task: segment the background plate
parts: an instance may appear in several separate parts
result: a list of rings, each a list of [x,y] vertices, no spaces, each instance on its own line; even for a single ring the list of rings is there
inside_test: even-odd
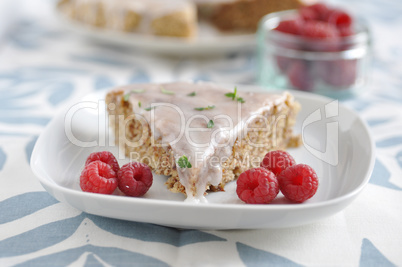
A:
[[[246,229],[291,227],[313,222],[339,212],[354,200],[368,182],[374,165],[374,146],[367,127],[355,112],[344,107],[334,100],[324,97],[306,93],[292,92],[303,107],[297,119],[296,131],[303,133],[304,145],[298,148],[289,150],[297,162],[311,165],[316,171],[320,181],[320,185],[314,197],[301,204],[291,204],[280,194],[270,205],[247,205],[239,200],[235,192],[235,182],[228,184],[225,192],[210,193],[207,197],[209,203],[185,203],[183,194],[174,194],[167,190],[164,184],[166,177],[154,174],[154,184],[143,198],[135,198],[116,195],[104,195],[82,192],[79,187],[79,177],[87,156],[94,151],[108,150],[119,156],[119,150],[113,145],[107,130],[107,117],[104,111],[104,101],[105,91],[85,97],[85,99],[57,114],[37,140],[31,159],[31,168],[45,189],[57,199],[85,212],[108,217],[185,228],[212,229]],[[260,88],[251,86],[236,86],[241,90],[261,90]],[[87,141],[87,147],[83,147],[76,140]],[[69,130],[77,140],[68,139]],[[125,159],[120,159],[119,164],[129,162]],[[229,92],[234,86],[227,86]],[[90,140],[98,143],[89,144]]]
[[[110,44],[139,49],[139,50],[177,56],[203,56],[214,55],[232,52],[249,51],[255,49],[256,45],[255,34],[243,33],[245,34],[223,34],[208,24],[200,22],[198,26],[198,33],[193,39],[189,40],[179,38],[171,37],[152,36],[143,34],[132,33],[128,33],[104,29],[96,27],[76,21],[66,16],[56,8],[56,14],[60,19],[64,27],[83,36],[102,43]]]

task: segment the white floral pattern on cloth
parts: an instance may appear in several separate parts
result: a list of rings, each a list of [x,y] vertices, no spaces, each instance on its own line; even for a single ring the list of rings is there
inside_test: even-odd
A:
[[[93,266],[194,266],[201,265],[216,266],[261,266],[269,263],[274,266],[332,265],[387,266],[402,265],[400,250],[402,215],[400,207],[402,200],[402,51],[402,41],[397,35],[402,29],[402,2],[387,0],[330,1],[340,5],[365,18],[370,23],[374,41],[374,58],[371,83],[367,93],[358,98],[346,100],[344,104],[355,110],[367,121],[376,143],[377,150],[376,163],[370,183],[356,201],[341,213],[314,224],[290,229],[272,230],[216,231],[183,230],[148,224],[117,220],[86,214],[57,201],[45,192],[30,170],[29,161],[36,139],[55,112],[65,105],[93,91],[124,84],[140,82],[159,82],[179,80],[211,80],[217,82],[254,84],[255,60],[253,54],[232,54],[213,59],[174,59],[142,54],[123,49],[113,50],[109,47],[88,43],[71,33],[64,32],[46,10],[35,17],[25,16],[13,20],[8,29],[0,29],[0,266],[41,266],[49,262],[54,266]],[[51,5],[55,1],[31,1],[42,6]]]

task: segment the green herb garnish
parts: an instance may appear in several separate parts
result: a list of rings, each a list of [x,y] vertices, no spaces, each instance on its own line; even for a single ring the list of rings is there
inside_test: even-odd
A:
[[[226,93],[225,96],[228,97],[232,98],[232,100],[235,100],[237,95],[237,88],[236,86],[233,93]]]
[[[187,94],[187,96],[194,97],[192,96],[196,96],[196,92],[192,92],[192,93]]]
[[[199,111],[208,110],[214,109],[216,107],[213,105],[211,106],[204,107],[194,108],[194,109]]]
[[[182,168],[192,168],[192,166],[188,159],[188,158],[184,155],[180,157],[177,163],[178,163],[179,167]]]
[[[141,101],[138,102],[138,107],[140,107],[141,109],[142,103],[141,105]]]
[[[124,100],[126,103],[129,99],[129,95],[130,97],[131,93],[128,93],[124,95]]]
[[[209,120],[208,125],[207,123],[207,128],[213,128],[214,126],[214,121],[213,120]]]
[[[134,89],[124,95],[124,101],[128,101],[131,94],[140,93],[142,93],[146,91],[143,89]]]
[[[167,90],[163,87],[161,87],[161,92],[164,94],[170,95],[174,95],[175,93],[175,92]]]
[[[232,98],[233,101],[235,101],[235,100],[241,103],[245,103],[245,100],[241,97],[237,97],[237,87],[235,87],[234,90],[233,94],[232,92],[230,93],[226,93],[225,96],[228,97]]]
[[[240,97],[236,99],[237,101],[241,103],[245,103],[245,100],[242,98]]]
[[[151,111],[151,110],[156,108],[156,106],[152,106],[152,107],[145,108],[146,111]]]

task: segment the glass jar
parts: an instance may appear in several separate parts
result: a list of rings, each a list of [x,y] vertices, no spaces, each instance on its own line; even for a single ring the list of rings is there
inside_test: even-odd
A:
[[[273,89],[293,89],[311,92],[325,95],[336,98],[342,98],[354,95],[362,91],[367,83],[371,51],[370,35],[366,26],[360,21],[356,21],[354,26],[355,34],[335,41],[306,39],[299,36],[284,33],[274,30],[281,21],[296,18],[297,11],[291,10],[268,14],[262,19],[258,31],[258,58],[259,64],[258,75],[259,85]]]

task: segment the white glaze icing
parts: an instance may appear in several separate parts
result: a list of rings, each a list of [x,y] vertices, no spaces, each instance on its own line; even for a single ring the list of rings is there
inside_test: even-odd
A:
[[[155,84],[137,84],[117,89],[124,89],[126,96],[130,91],[129,100],[137,117],[142,116],[149,124],[155,140],[161,138],[163,146],[172,148],[176,162],[184,155],[188,157],[193,168],[177,168],[180,182],[186,187],[187,201],[205,201],[204,195],[207,184],[218,185],[222,178],[222,168],[220,162],[231,155],[234,142],[237,138],[241,139],[247,131],[245,125],[267,110],[271,110],[274,105],[284,102],[287,97],[287,93],[277,94],[242,92],[238,92],[238,97],[242,97],[246,101],[243,104],[224,95],[234,90],[224,89],[213,84],[207,83],[191,83],[181,82],[179,83]],[[214,120],[214,128],[207,128],[208,120]],[[194,108],[208,107],[215,106],[215,108],[199,111]],[[191,191],[191,184],[195,184],[197,189],[195,192]],[[191,92],[196,92],[196,96],[188,96]],[[153,107],[150,111],[146,109]]]

